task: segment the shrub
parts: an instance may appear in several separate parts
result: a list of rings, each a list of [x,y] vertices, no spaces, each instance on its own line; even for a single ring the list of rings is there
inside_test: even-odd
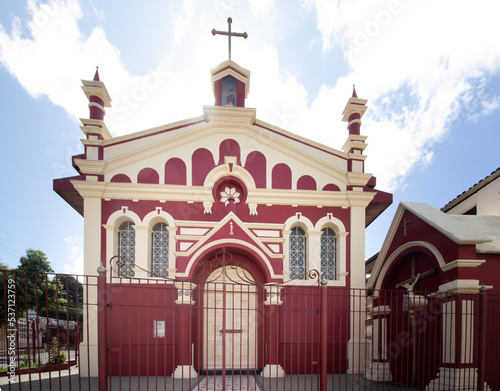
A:
[[[55,365],[60,364],[65,362],[67,357],[67,353],[65,349],[65,347],[59,348],[57,337],[53,337],[50,348],[50,356],[49,354],[50,359],[49,363],[53,365]]]

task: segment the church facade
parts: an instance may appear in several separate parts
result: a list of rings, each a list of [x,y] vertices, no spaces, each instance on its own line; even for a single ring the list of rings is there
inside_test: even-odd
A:
[[[364,170],[366,139],[360,131],[367,100],[357,98],[355,90],[344,108],[342,120],[347,122],[346,142],[341,150],[330,148],[257,119],[256,109],[244,107],[250,85],[250,72],[230,59],[210,70],[215,104],[204,108],[201,116],[118,137],[111,136],[104,122],[105,108],[111,107],[111,99],[97,72],[93,80],[84,80],[82,88],[89,101],[90,119],[82,119],[84,154],[72,157],[79,176],[54,180],[54,190],[84,218],[84,273],[92,276],[100,266],[105,267],[108,284],[120,286],[120,293],[108,299],[123,306],[119,315],[108,318],[107,328],[117,331],[123,327],[116,319],[137,319],[137,344],[156,344],[143,335],[154,329],[155,335],[165,333],[179,345],[175,354],[166,349],[164,359],[170,363],[161,369],[166,376],[193,377],[203,369],[225,369],[231,366],[228,360],[221,362],[211,347],[237,336],[251,348],[244,366],[261,370],[264,376],[282,376],[295,365],[285,360],[280,344],[285,342],[280,332],[284,322],[300,322],[300,313],[294,316],[292,310],[300,308],[302,302],[291,298],[313,284],[316,274],[331,291],[365,287],[364,261],[365,229],[392,201],[392,195],[377,190],[375,178]],[[347,310],[340,321],[347,334],[339,349],[362,352],[366,345],[363,321],[353,322]],[[89,375],[96,376],[99,335],[96,316],[85,331],[81,352],[90,357]],[[244,321],[251,326],[237,329],[220,325],[218,318],[224,318],[236,296],[239,303],[238,311],[255,314]],[[168,309],[159,319],[138,315],[142,300],[156,296],[160,285],[166,291],[158,304]],[[357,374],[363,371],[362,358],[345,357],[341,369]],[[113,332],[111,353],[127,360],[120,338]],[[137,303],[137,308],[127,307],[127,301]],[[295,336],[293,343],[300,344],[300,336]],[[279,309],[288,309],[286,319]],[[233,367],[236,354],[230,352]],[[346,306],[359,305],[346,300]],[[146,368],[135,374],[147,374]],[[232,282],[232,288],[226,287],[225,282]]]

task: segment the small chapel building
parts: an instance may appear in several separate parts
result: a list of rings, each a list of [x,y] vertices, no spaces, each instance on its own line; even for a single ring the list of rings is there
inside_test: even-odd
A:
[[[373,361],[367,376],[378,381],[394,380],[406,384],[414,382],[411,369],[402,374],[395,370],[403,365],[420,369],[418,382],[427,390],[444,389],[477,389],[478,383],[477,367],[482,354],[485,358],[484,389],[498,389],[500,382],[498,352],[500,348],[498,306],[500,291],[498,280],[500,273],[500,167],[439,210],[425,203],[401,202],[396,212],[380,253],[370,260],[373,266],[366,288],[373,292],[373,335],[378,334]],[[382,354],[398,344],[396,327],[407,322],[408,342],[398,355]],[[481,310],[488,313],[486,326],[480,331],[479,314]],[[480,309],[480,297],[483,293],[490,297],[488,305]],[[486,340],[484,348],[479,347],[481,333]],[[416,317],[423,326],[419,328],[415,323]],[[383,292],[391,292],[391,298]]]
[[[107,326],[112,331],[109,353],[116,364],[115,374],[148,374],[148,367],[128,371],[120,362],[131,359],[147,362],[158,341],[154,337],[163,336],[177,348],[163,350],[156,360],[168,363],[155,371],[179,377],[193,376],[205,369],[224,369],[241,366],[262,370],[263,376],[281,376],[290,371],[314,372],[314,361],[306,365],[282,353],[284,345],[299,348],[302,340],[315,333],[308,332],[285,336],[279,332],[283,326],[305,321],[299,311],[306,301],[292,300],[287,294],[300,294],[313,284],[315,270],[330,290],[365,289],[365,228],[392,203],[392,195],[376,189],[376,178],[365,170],[367,138],[361,134],[361,120],[367,108],[367,100],[358,98],[354,89],[340,117],[347,123],[346,141],[341,150],[323,145],[258,119],[256,109],[245,107],[250,89],[250,71],[228,59],[210,70],[215,103],[204,107],[200,116],[114,138],[105,125],[105,109],[111,106],[111,98],[97,71],[93,80],[83,80],[83,90],[89,101],[90,117],[82,121],[84,153],[73,157],[73,166],[78,172],[77,176],[54,180],[54,190],[84,218],[84,273],[93,276],[101,264],[106,270],[108,283],[121,289],[110,288],[113,304]],[[343,372],[362,373],[364,369],[363,357],[354,357],[366,347],[363,318],[350,318],[349,306],[354,306],[347,293],[342,304],[346,310],[335,319],[347,336],[337,343],[332,342],[331,353]],[[81,353],[90,357],[89,375],[96,376],[99,337],[96,316],[84,334]],[[219,323],[237,297],[239,314],[252,313],[245,321],[250,327],[230,328]],[[248,358],[240,359],[235,352],[226,352],[232,360],[220,361],[218,343],[230,344],[226,338],[238,338]],[[159,304],[155,316],[141,313],[141,307],[157,299]],[[133,317],[135,334],[129,340],[118,335],[127,328],[129,317]],[[125,348],[131,340],[143,349],[133,353]],[[230,281],[246,288],[226,288],[216,284]],[[229,259],[234,263],[233,269],[220,273]],[[160,299],[157,293],[160,285],[165,292]],[[208,312],[214,306],[223,312]],[[324,130],[331,131],[333,120]]]

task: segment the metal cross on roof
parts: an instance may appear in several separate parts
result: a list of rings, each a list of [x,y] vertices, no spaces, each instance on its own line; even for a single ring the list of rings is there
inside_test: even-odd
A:
[[[213,28],[212,33],[214,36],[218,34],[221,35],[226,35],[228,36],[229,46],[229,59],[231,59],[231,36],[242,37],[246,39],[249,35],[245,32],[243,33],[239,33],[231,32],[231,26],[232,20],[230,16],[227,20],[228,24],[228,31],[218,31],[214,29]]]

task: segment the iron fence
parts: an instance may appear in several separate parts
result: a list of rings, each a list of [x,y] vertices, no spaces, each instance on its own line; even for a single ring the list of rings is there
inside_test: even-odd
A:
[[[215,269],[198,280],[180,281],[161,278],[124,278],[108,272],[100,276],[74,276],[4,271],[0,295],[0,388],[14,390],[362,390],[500,390],[500,335],[500,296],[489,294],[442,294],[434,292],[390,291],[371,291],[325,286],[311,280],[311,285],[281,284],[264,284],[254,281],[242,269],[223,270]]]

